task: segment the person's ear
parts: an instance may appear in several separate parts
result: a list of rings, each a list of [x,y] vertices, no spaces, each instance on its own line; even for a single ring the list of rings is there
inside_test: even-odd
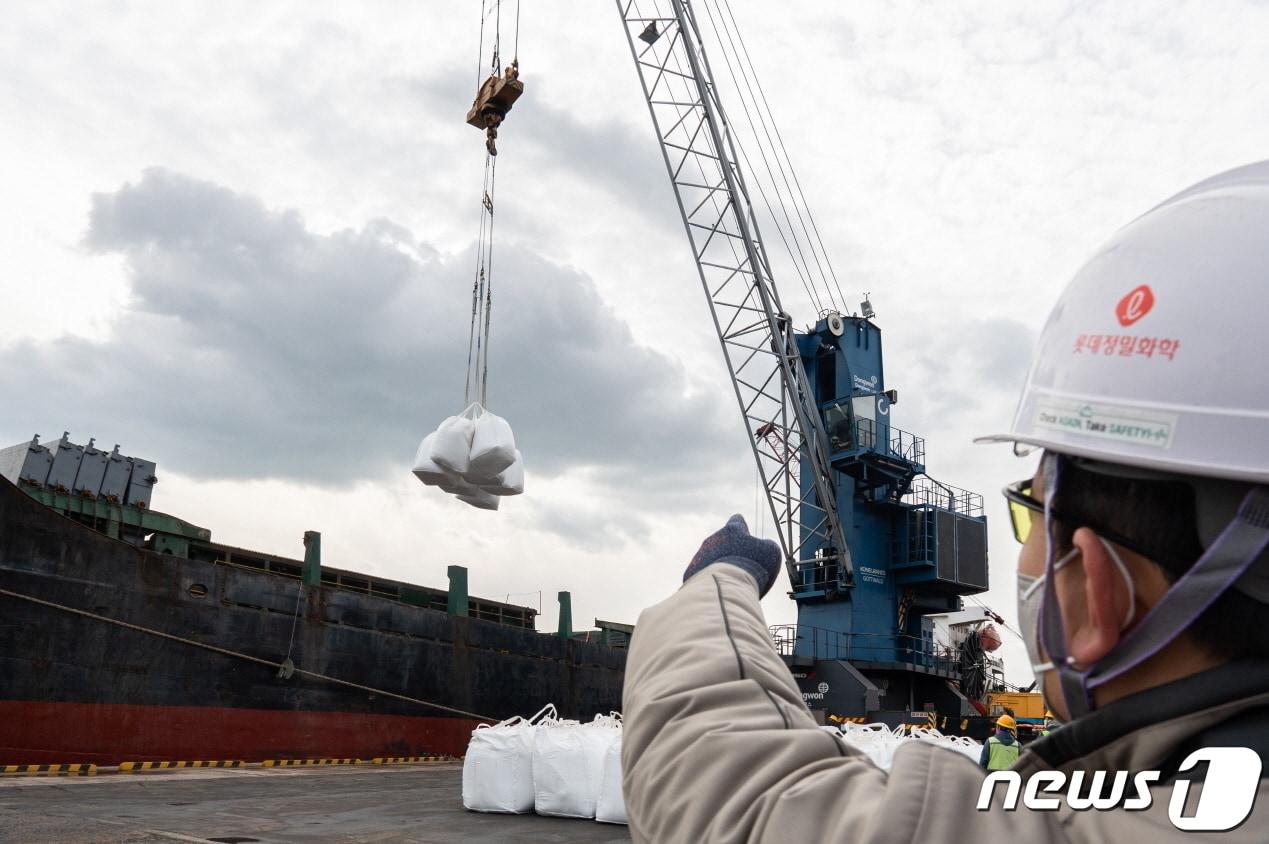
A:
[[[1079,665],[1092,665],[1101,660],[1119,641],[1122,635],[1121,626],[1129,611],[1130,591],[1122,575],[1102,541],[1093,530],[1085,527],[1077,529],[1072,540],[1073,546],[1079,550],[1084,576],[1084,603],[1086,611],[1069,633],[1070,654]]]

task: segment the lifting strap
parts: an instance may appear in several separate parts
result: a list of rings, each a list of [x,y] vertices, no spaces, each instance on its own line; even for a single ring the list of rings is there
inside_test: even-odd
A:
[[[478,88],[477,98],[468,114],[468,124],[485,129],[487,137],[477,244],[477,264],[473,283],[464,405],[476,402],[487,407],[488,364],[492,301],[493,266],[493,226],[495,205],[497,152],[495,143],[498,125],[523,90],[523,84],[519,82],[518,47],[520,1],[516,0],[516,5],[512,61],[503,74],[501,62],[501,0],[482,0],[477,78]],[[492,50],[488,78],[483,80],[485,32],[489,17],[493,16]]]

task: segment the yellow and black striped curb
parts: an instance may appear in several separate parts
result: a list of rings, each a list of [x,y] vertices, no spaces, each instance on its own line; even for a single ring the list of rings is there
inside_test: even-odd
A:
[[[266,760],[260,763],[264,767],[284,767],[330,765],[352,765],[365,764],[359,759],[283,759],[281,760]]]
[[[119,772],[133,772],[198,768],[237,768],[244,767],[246,763],[239,760],[223,760],[219,761],[161,761],[123,762],[118,765]]]
[[[3,766],[1,773],[5,776],[37,775],[52,776],[69,775],[74,776],[93,775],[97,774],[97,766],[93,764],[62,764],[60,765],[11,765]]]
[[[455,761],[454,757],[443,755],[430,755],[426,756],[396,757],[377,757],[372,760],[373,764],[397,764],[410,763]]]

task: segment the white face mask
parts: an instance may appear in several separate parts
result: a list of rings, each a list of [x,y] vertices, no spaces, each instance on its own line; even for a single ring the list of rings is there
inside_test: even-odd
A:
[[[1036,577],[1018,572],[1017,577],[1017,599],[1019,624],[1033,672],[1038,676],[1057,667],[1052,661],[1043,661],[1040,646],[1038,623],[1042,604],[1045,576]],[[1114,546],[1098,536],[1127,585],[1129,593],[1129,605],[1127,614],[1121,625],[1120,631],[1131,624],[1135,616],[1135,587],[1129,572]],[[1079,549],[1073,548],[1054,563],[1053,569],[1055,573],[1065,566],[1079,554]]]

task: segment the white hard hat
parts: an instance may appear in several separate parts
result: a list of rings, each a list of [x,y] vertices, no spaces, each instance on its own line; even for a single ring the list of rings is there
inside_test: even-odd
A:
[[[1163,472],[1269,483],[1269,228],[1269,164],[1268,160],[1232,170],[1199,183],[1164,202],[1119,231],[1081,268],[1058,300],[1037,342],[1033,361],[1010,431],[976,440],[1022,443],[1070,455]]]

